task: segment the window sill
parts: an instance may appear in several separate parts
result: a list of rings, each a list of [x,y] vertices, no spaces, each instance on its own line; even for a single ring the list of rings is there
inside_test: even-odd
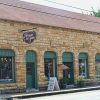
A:
[[[96,78],[100,78],[100,75],[96,75]]]
[[[15,81],[11,79],[6,79],[8,80],[0,80],[0,84],[5,83],[15,83]]]

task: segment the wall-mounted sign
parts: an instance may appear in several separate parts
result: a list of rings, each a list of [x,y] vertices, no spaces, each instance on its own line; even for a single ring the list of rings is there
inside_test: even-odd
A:
[[[36,32],[34,31],[26,31],[28,32],[24,32],[23,37],[23,41],[30,44],[31,43],[36,39]]]

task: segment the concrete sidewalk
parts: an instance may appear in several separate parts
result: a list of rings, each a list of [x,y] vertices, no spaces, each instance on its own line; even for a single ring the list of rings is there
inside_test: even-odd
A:
[[[61,94],[72,93],[85,91],[98,90],[100,90],[100,86],[94,86],[96,87],[91,87],[79,88],[69,89],[57,91],[49,91],[43,92],[31,93],[17,94],[13,95],[15,94],[9,95],[4,94],[6,95],[0,95],[0,100],[14,100],[19,99],[30,98],[44,96],[54,95]]]

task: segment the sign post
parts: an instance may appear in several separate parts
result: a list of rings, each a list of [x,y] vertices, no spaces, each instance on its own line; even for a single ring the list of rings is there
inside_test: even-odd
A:
[[[56,90],[60,90],[57,79],[56,77],[50,77],[48,87],[48,89],[46,90],[51,91]]]

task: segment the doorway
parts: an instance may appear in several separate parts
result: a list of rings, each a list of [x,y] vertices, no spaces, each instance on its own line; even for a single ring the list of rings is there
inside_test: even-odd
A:
[[[68,81],[69,86],[70,84],[74,84],[74,74],[73,61],[73,54],[72,53],[64,52],[62,58],[63,62],[62,62],[64,67],[63,70],[63,78],[68,78],[69,82]]]
[[[68,78],[69,80],[68,84],[73,84],[74,82],[74,78],[73,67],[73,63],[71,62],[63,62],[63,65],[67,66],[67,69],[63,69],[63,76],[64,78]]]
[[[27,51],[26,56],[26,87],[30,89],[32,88],[36,88],[36,53],[33,51]]]

